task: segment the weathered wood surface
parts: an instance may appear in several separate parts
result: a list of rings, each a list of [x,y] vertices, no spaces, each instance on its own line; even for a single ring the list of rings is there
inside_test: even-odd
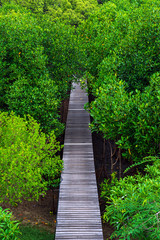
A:
[[[80,88],[79,84],[74,84],[74,88],[71,93],[70,98],[65,137],[63,157],[64,163],[64,169],[62,173],[61,180],[57,218],[56,235],[55,239],[58,240],[68,239],[103,240],[102,226],[101,221],[98,197],[93,154],[91,133],[88,126],[90,121],[89,113],[84,110],[84,104],[89,101],[86,92]]]

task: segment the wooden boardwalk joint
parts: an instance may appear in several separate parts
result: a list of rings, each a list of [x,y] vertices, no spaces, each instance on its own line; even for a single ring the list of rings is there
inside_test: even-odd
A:
[[[95,172],[93,152],[91,133],[88,126],[90,121],[89,113],[84,110],[84,104],[88,102],[88,98],[86,92],[80,88],[79,84],[74,84],[74,88],[71,93],[70,97],[69,108],[66,127],[63,157],[64,163],[64,169],[61,176],[60,192],[59,197],[56,232],[55,240],[73,239],[98,240],[103,240],[102,226],[99,205],[97,187]]]

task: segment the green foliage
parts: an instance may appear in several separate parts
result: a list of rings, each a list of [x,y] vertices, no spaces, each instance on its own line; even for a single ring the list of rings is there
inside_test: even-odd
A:
[[[82,63],[87,72],[86,76],[88,85],[88,91],[94,95],[95,99],[88,108],[93,118],[91,126],[92,131],[102,132],[105,138],[114,140],[122,151],[122,155],[126,158],[135,161],[140,161],[145,156],[158,154],[159,150],[160,136],[158,130],[160,126],[159,103],[160,86],[159,83],[159,72],[160,67],[159,54],[159,5],[157,0],[152,1],[132,1],[126,0],[116,2],[115,0],[106,2],[100,9],[90,16],[84,25],[79,27],[79,37],[86,54]]]
[[[0,19],[1,38],[0,51],[0,102],[1,110],[13,110],[22,116],[25,114],[33,114],[35,118],[39,121],[44,129],[47,130],[53,125],[53,116],[47,116],[51,114],[51,105],[46,110],[47,104],[52,98],[54,99],[50,102],[55,101],[55,97],[51,93],[50,87],[52,86],[54,93],[55,91],[46,73],[47,71],[46,66],[46,57],[44,54],[44,49],[42,45],[42,41],[40,36],[42,33],[42,29],[37,24],[36,19],[32,17],[30,13],[24,11],[20,13],[19,7],[15,7],[15,10],[6,11],[10,5],[7,5],[1,10]],[[52,115],[57,109],[58,101],[52,106]]]
[[[42,34],[42,30],[37,24],[36,18],[32,17],[30,13],[23,11],[23,13],[19,11],[19,8],[15,10],[11,10],[5,14],[6,7],[2,8],[0,14],[1,43],[0,46],[0,69],[1,67],[0,75],[1,97],[7,91],[12,83],[21,78],[27,78],[30,84],[34,85],[34,83],[42,74],[43,76],[46,69],[45,64],[46,58],[42,44],[42,41],[40,35]]]
[[[53,80],[54,78],[55,85],[58,86],[58,93],[62,98],[66,97],[71,87],[71,82],[73,78],[73,74],[75,74],[78,70],[78,47],[77,38],[75,34],[75,30],[73,27],[67,26],[65,24],[58,22],[54,23],[51,17],[45,16],[41,20],[39,24],[43,30],[43,35],[42,35],[44,50],[47,57],[46,65],[50,75]]]
[[[38,14],[36,13],[40,13],[42,14],[46,8],[45,4],[47,4],[48,6],[49,1],[47,0],[14,0],[16,1],[12,0],[13,1],[9,0],[1,0],[3,7],[6,4],[10,4],[10,3],[14,5],[21,5],[21,6],[26,8],[27,9],[31,10],[32,12]]]
[[[133,168],[135,168],[136,166],[136,168],[140,166],[140,165],[144,165],[152,163],[155,161],[155,157],[153,156],[149,156],[144,158],[143,159],[142,161],[137,163],[137,162],[133,164],[127,168],[125,169],[124,174],[126,173]]]
[[[16,116],[12,112],[10,116],[6,113],[0,113],[0,163],[1,167],[0,176],[0,202],[8,201],[12,204],[19,202],[23,199],[31,200],[34,199],[38,200],[39,196],[42,194],[44,194],[48,187],[57,187],[59,183],[60,179],[60,174],[62,167],[62,161],[58,155],[57,157],[57,153],[60,149],[59,143],[56,142],[54,132],[51,132],[50,135],[46,135],[40,131],[40,127],[37,123],[32,117],[28,116],[24,119]]]
[[[150,83],[150,86],[146,87],[143,93],[137,90],[136,94],[126,92],[126,83],[117,79],[116,76],[111,76],[107,78],[107,84],[102,85],[99,89],[97,89],[95,102],[94,100],[90,106],[90,113],[94,120],[91,125],[92,131],[98,131],[103,132],[105,138],[114,140],[117,144],[123,151],[122,155],[126,158],[135,161],[141,161],[142,158],[149,155],[154,155],[158,154],[159,150],[160,137],[158,129],[160,128],[160,82],[159,73],[152,76]]]
[[[17,237],[20,235],[19,224],[17,221],[13,220],[13,217],[11,212],[7,209],[3,210],[0,206],[0,239],[3,240],[16,240],[20,239]]]
[[[27,79],[22,78],[13,83],[8,94],[6,94],[6,98],[7,98],[6,102],[8,105],[10,111],[14,111],[18,115],[23,116],[29,113],[29,114],[41,124],[42,131],[48,132],[52,129],[58,137],[63,132],[64,128],[63,124],[60,121],[60,117],[58,113],[60,105],[60,97],[58,92],[58,88],[52,80],[46,78],[40,77],[33,86],[29,83]]]
[[[97,67],[106,56],[110,53],[111,49],[113,49],[115,45],[117,45],[120,40],[119,32],[115,24],[114,26],[116,15],[116,5],[113,3],[109,2],[105,7],[101,7],[98,11],[96,11],[81,25],[80,25],[78,29],[79,33],[79,37],[81,42],[81,46],[80,46],[85,52],[86,56],[83,60],[83,66],[88,72],[94,76],[97,76],[98,72]],[[117,23],[121,25],[121,21]]]
[[[59,19],[63,21],[68,24],[75,25],[77,25],[87,18],[92,11],[97,8],[98,4],[96,0],[87,0],[83,1],[79,0],[56,0],[55,2],[54,0],[54,5],[53,5],[51,10],[51,14],[54,19]]]
[[[112,68],[112,63],[111,59],[114,60],[114,65],[113,74],[117,74],[120,79],[125,80],[128,84],[128,90],[132,91],[133,90],[138,89],[142,90],[144,86],[148,85],[149,81],[151,75],[160,70],[159,51],[159,23],[160,19],[159,10],[159,4],[157,0],[152,1],[148,0],[144,2],[142,1],[134,1],[125,0],[121,1],[109,1],[100,8],[99,11],[94,12],[83,25],[79,28],[83,49],[85,49],[86,57],[83,64],[85,69],[96,78],[95,81],[101,81],[96,79],[99,75],[100,63],[105,60],[106,64],[105,68]]]
[[[146,3],[142,4],[139,8],[135,9],[132,8],[132,13],[130,14],[130,18],[132,21],[129,27],[128,32],[126,36],[121,42],[118,47],[115,51],[118,57],[117,74],[119,78],[125,80],[128,84],[129,90],[138,89],[142,90],[144,86],[148,85],[149,81],[151,75],[160,69],[159,48],[160,41],[159,40],[160,30],[159,26],[160,18],[160,9],[156,1],[154,2],[147,1]]]
[[[37,19],[28,11],[12,4],[8,4],[3,6],[0,10],[0,35],[1,39],[0,48],[0,107],[2,111],[13,111],[22,117],[26,114],[29,114],[41,124],[41,128],[48,133],[50,129],[54,129],[56,136],[61,135],[65,127],[60,122],[59,110],[62,99],[66,98],[71,86],[72,74],[76,72],[78,67],[78,62],[77,58],[78,54],[78,48],[74,29],[61,23],[54,23],[51,18],[46,16]]]
[[[135,176],[128,176],[123,179],[119,181],[114,178],[110,184],[106,180],[102,185],[102,196],[107,202],[106,211],[104,214],[104,220],[111,223],[115,227],[115,232],[112,234],[111,239],[114,239],[114,237],[120,237],[117,239],[137,239],[141,240],[144,239],[148,240],[153,239],[159,239],[160,233],[159,225],[160,193],[160,162],[158,158],[155,158],[153,165],[147,165],[145,169],[146,174],[144,175],[139,174]]]
[[[17,4],[30,10],[35,14],[41,18],[42,14],[49,15],[51,16],[52,20],[57,21],[57,20],[61,20],[61,22],[65,22],[66,24],[73,25],[77,25],[79,24],[87,18],[93,10],[95,10],[98,6],[98,4],[96,0],[49,0],[13,0],[12,3]],[[10,3],[10,0],[1,0],[2,4],[9,3]]]

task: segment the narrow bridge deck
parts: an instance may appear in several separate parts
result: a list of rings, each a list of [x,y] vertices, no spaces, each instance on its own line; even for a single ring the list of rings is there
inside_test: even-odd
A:
[[[63,158],[64,162],[64,169],[61,178],[60,191],[58,209],[57,220],[56,235],[55,240],[69,239],[103,240],[102,228],[98,198],[97,187],[94,164],[91,133],[88,127],[90,121],[89,114],[84,110],[83,106],[88,100],[87,94],[82,90],[78,84],[74,84],[74,88],[71,93],[70,98],[65,137]]]

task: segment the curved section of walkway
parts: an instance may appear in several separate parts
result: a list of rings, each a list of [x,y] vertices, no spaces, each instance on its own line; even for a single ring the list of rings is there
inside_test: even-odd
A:
[[[69,108],[66,127],[63,157],[64,163],[64,169],[61,178],[57,220],[56,235],[55,240],[61,240],[68,239],[103,240],[102,226],[101,221],[98,197],[93,154],[92,141],[91,133],[88,126],[90,121],[89,113],[84,110],[84,104],[88,102],[88,98],[86,92],[80,88],[79,84],[74,84],[74,88],[71,93],[70,97]]]

